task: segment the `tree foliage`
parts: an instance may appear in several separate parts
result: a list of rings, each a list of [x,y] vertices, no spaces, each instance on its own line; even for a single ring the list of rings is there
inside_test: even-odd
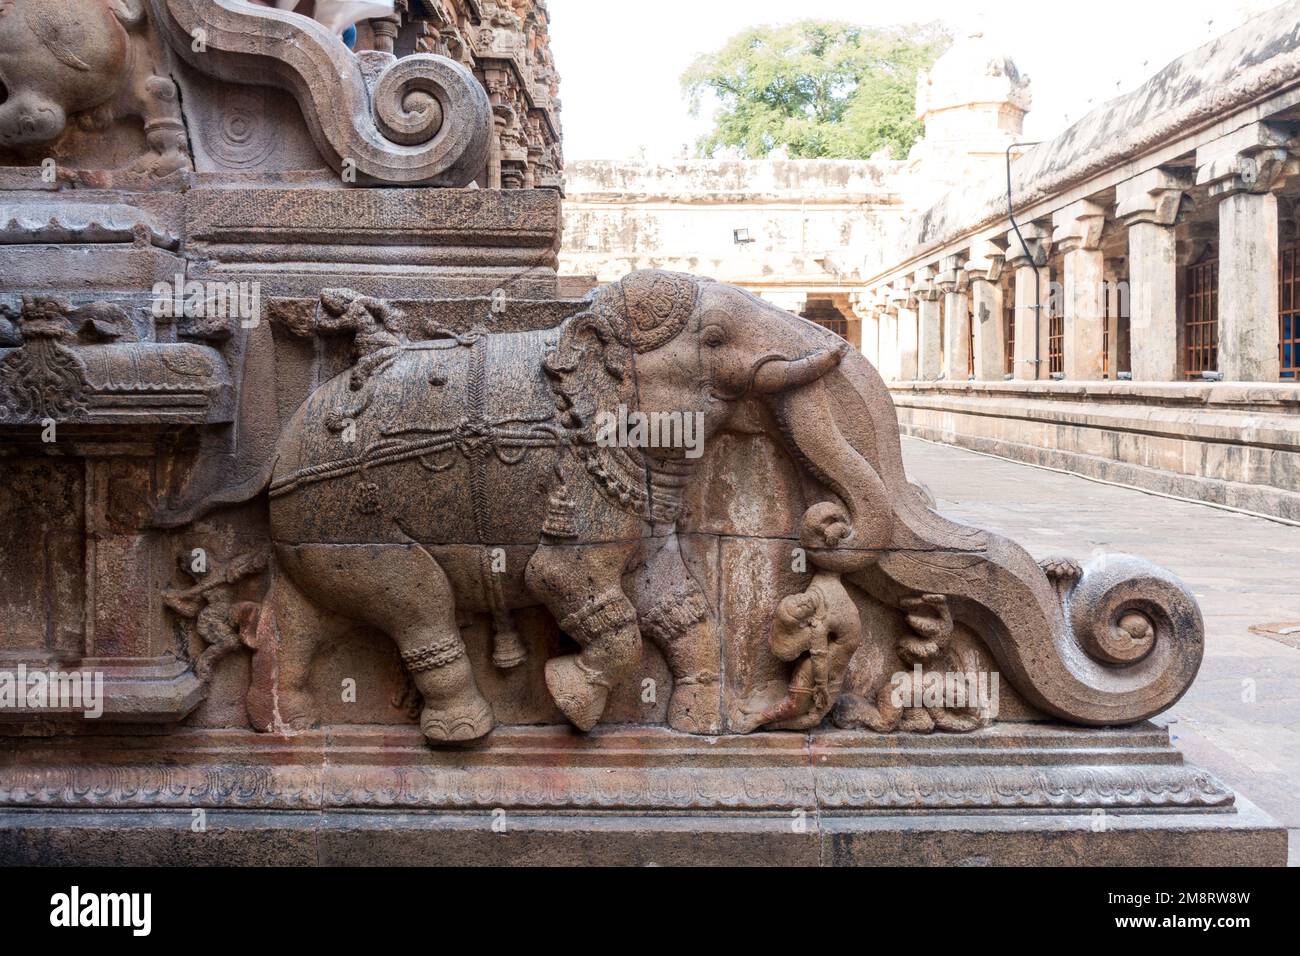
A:
[[[867,158],[886,146],[895,158],[903,158],[922,131],[914,116],[917,71],[928,68],[951,41],[947,31],[938,23],[874,28],[842,22],[809,19],[782,26],[755,26],[731,38],[719,51],[700,55],[680,78],[694,116],[711,93],[718,103],[714,131],[697,141],[697,155],[708,158],[729,147],[745,158],[761,158],[783,145],[791,158]]]

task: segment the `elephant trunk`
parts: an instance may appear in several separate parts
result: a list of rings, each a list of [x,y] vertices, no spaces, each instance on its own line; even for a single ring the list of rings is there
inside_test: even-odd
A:
[[[862,454],[851,444],[842,431],[824,376],[800,387],[768,393],[767,403],[779,424],[789,449],[806,469],[840,498],[847,512],[847,535],[842,524],[836,531],[836,540],[807,540],[803,542],[814,562],[831,570],[846,571],[860,569],[891,544],[894,508],[881,477]]]
[[[1056,581],[1013,541],[947,520],[925,504],[906,480],[893,404],[884,383],[864,359],[852,353],[836,369],[804,386],[766,395],[789,448],[800,463],[842,501],[850,532],[826,515],[803,530],[810,561],[847,579],[891,607],[919,594],[945,594],[954,619],[972,630],[990,649],[1000,672],[1029,703],[1052,715],[1083,725],[1127,724],[1145,719],[1171,706],[1191,684],[1203,654],[1203,621],[1190,592],[1174,575],[1141,559],[1110,555],[1091,563],[1077,579]]]

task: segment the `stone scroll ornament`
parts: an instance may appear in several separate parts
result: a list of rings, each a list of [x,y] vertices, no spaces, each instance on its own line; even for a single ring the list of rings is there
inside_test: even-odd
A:
[[[298,14],[235,0],[149,0],[159,29],[179,56],[201,72],[226,81],[272,85],[286,90],[296,97],[316,146],[328,163],[344,177],[354,171],[357,183],[462,187],[470,183],[486,164],[492,125],[491,108],[485,91],[468,69],[451,59],[431,54],[416,54],[400,58],[381,52],[352,53],[325,25]]]
[[[926,670],[968,666],[971,641],[982,642],[1019,695],[1046,714],[1087,726],[1135,723],[1172,705],[1190,684],[1202,657],[1203,625],[1195,600],[1174,576],[1140,559],[1107,555],[1084,567],[1064,560],[1041,565],[1009,540],[944,519],[907,483],[892,401],[875,368],[834,334],[727,284],[651,269],[599,288],[559,327],[535,331],[454,333],[419,327],[390,302],[332,289],[294,332],[352,336],[353,366],[314,391],[284,428],[267,478],[274,573],[257,622],[256,646],[275,655],[274,683],[249,695],[254,725],[283,732],[306,728],[317,719],[307,680],[314,649],[338,629],[365,623],[391,636],[423,701],[420,724],[431,741],[480,738],[494,726],[493,711],[475,681],[457,622],[465,614],[489,615],[510,651],[514,610],[542,604],[579,649],[545,662],[545,686],[565,718],[585,732],[599,722],[612,688],[637,674],[644,640],[659,646],[674,679],[666,720],[677,731],[710,735],[722,730],[717,613],[688,569],[677,537],[684,496],[708,473],[681,448],[616,448],[598,440],[600,415],[622,406],[645,413],[702,412],[705,443],[741,420],[766,429],[817,489],[796,532],[811,564],[805,588],[782,597],[767,631],[738,637],[767,647],[789,669],[785,693],[756,703],[732,730],[807,730],[826,720],[878,730],[970,730],[982,724],[976,713],[895,704],[844,689],[848,662],[867,637],[853,593],[893,609],[909,630],[897,640],[900,660]],[[508,652],[497,654],[497,668],[517,663]]]

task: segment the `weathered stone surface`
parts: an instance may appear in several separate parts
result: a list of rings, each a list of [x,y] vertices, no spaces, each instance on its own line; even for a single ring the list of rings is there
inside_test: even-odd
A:
[[[7,863],[175,863],[460,865],[498,864],[1026,865],[1030,864],[1279,865],[1285,860],[1285,832],[1206,774],[1184,767],[1163,732],[1149,726],[1127,731],[1069,731],[1008,724],[1004,730],[947,738],[834,733],[807,743],[791,735],[762,735],[698,743],[660,731],[601,731],[581,741],[556,730],[511,731],[490,747],[450,753],[427,750],[412,731],[344,730],[290,740],[231,734],[173,735],[168,752],[186,763],[166,770],[154,762],[166,752],[138,738],[130,744],[148,764],[117,763],[111,788],[84,788],[103,771],[82,767],[77,789],[60,790],[57,748],[41,757],[52,772],[42,779],[43,810],[11,809],[27,775],[7,757],[0,770],[6,807],[0,810],[0,859]],[[193,833],[191,807],[207,808],[207,832]],[[211,766],[192,763],[200,749],[208,758],[233,762]],[[907,809],[909,816],[863,812]]]
[[[0,463],[23,489],[5,545],[4,664],[102,676],[104,719],[26,698],[0,712],[0,855],[8,861],[158,859],[310,862],[584,860],[713,862],[735,852],[802,863],[850,861],[885,844],[866,834],[833,845],[820,815],[1115,809],[1206,814],[1201,830],[1233,840],[1234,794],[1178,759],[1163,733],[1142,722],[1179,699],[1200,663],[1204,629],[1194,599],[1174,576],[1134,557],[1036,562],[1009,540],[944,519],[903,473],[896,410],[876,369],[834,332],[721,282],[651,268],[557,299],[560,159],[543,7],[452,4],[364,20],[353,54],[320,21],[258,5],[197,0],[97,3],[102,34],[156,54],[104,66],[109,81],[144,83],[164,109],[116,116],[98,166],[90,143],[52,128],[31,147],[57,149],[73,168],[5,142],[0,251],[8,284],[0,295]],[[923,277],[894,284],[889,299],[907,362],[934,370],[938,329],[931,309],[918,344],[917,298],[934,294]],[[169,813],[201,808],[233,814],[210,843],[191,842]],[[937,286],[964,315],[967,259],[952,259]],[[493,844],[478,825],[498,808],[528,820]],[[967,325],[950,322],[949,376],[964,374]],[[18,63],[48,81],[28,46],[0,49],[3,77]],[[973,678],[1008,684],[1006,698],[952,693]],[[100,831],[80,839],[87,809],[105,811]],[[284,152],[269,142],[266,120],[286,123]],[[33,539],[64,568],[26,558]],[[42,0],[31,8],[66,17],[65,0]],[[686,816],[632,825],[630,814]],[[182,143],[173,124],[203,127]],[[168,63],[167,80],[139,64]]]
[[[1239,816],[1166,813],[1148,816],[1115,816],[1106,830],[1097,833],[1093,814],[1050,816],[1026,814],[855,817],[809,816],[804,832],[793,831],[786,816],[515,815],[507,817],[504,832],[493,831],[491,814],[383,813],[228,813],[210,823],[207,834],[192,833],[190,812],[63,813],[50,811],[0,812],[0,859],[9,864],[154,865],[296,865],[519,866],[523,865],[912,866],[1242,866],[1283,865],[1286,835],[1257,810],[1244,808]]]
[[[867,731],[818,730],[810,735],[775,733],[702,738],[653,727],[610,727],[583,737],[557,726],[500,730],[490,742],[462,749],[429,749],[414,728],[344,725],[289,737],[228,730],[186,730],[165,736],[102,736],[98,761],[87,761],[73,740],[9,744],[0,754],[0,805],[14,807],[132,809],[196,807],[231,810],[356,809],[667,811],[816,810],[841,813],[887,810],[1055,810],[1195,808],[1232,812],[1236,796],[1210,774],[1185,764],[1163,729],[1145,723],[1131,729],[1082,729],[1011,721],[963,735],[877,734]]]

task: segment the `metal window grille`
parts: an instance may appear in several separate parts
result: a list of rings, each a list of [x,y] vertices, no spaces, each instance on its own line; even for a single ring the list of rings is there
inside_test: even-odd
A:
[[[1281,249],[1279,265],[1279,318],[1281,379],[1300,379],[1300,241]]]
[[[1064,332],[1064,316],[1059,310],[1054,309],[1049,313],[1048,326],[1048,347],[1049,373],[1063,373],[1064,369],[1063,354]]]
[[[1013,295],[1008,295],[1004,301],[1005,345],[1005,373],[1015,375],[1014,359],[1015,351],[1015,308]]]
[[[1184,372],[1187,377],[1200,377],[1201,372],[1217,370],[1218,318],[1218,258],[1208,258],[1187,267],[1186,280],[1186,311],[1184,329]]]

